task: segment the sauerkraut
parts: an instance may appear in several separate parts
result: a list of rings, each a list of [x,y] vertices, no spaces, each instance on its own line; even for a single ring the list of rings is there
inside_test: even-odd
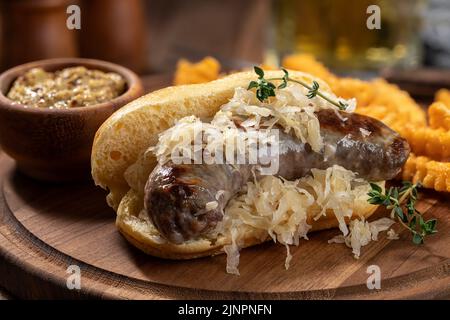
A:
[[[399,235],[395,232],[395,230],[391,228],[391,229],[388,230],[387,235],[387,239],[392,240],[397,240],[399,239]]]
[[[370,189],[370,185],[366,182],[356,178],[354,173],[336,165],[325,170],[314,169],[312,175],[293,181],[289,181],[273,176],[267,176],[258,181],[248,182],[246,192],[231,200],[225,209],[224,218],[219,227],[222,234],[230,238],[233,242],[224,249],[227,255],[227,271],[234,274],[238,274],[239,250],[245,243],[245,234],[255,234],[262,239],[269,237],[275,242],[279,242],[289,248],[289,245],[299,245],[300,239],[308,239],[307,234],[311,227],[308,222],[311,218],[318,219],[326,215],[335,215],[339,222],[341,231],[346,235],[350,234],[345,223],[345,218],[350,218],[354,215],[363,214],[365,210],[358,210],[363,202],[366,209],[372,205],[367,205],[367,193]],[[285,265],[288,269],[291,256],[288,249]]]
[[[159,163],[164,163],[171,159],[180,160],[178,155],[183,154],[184,160],[191,160],[199,164],[201,154],[193,150],[192,146],[196,145],[209,152],[213,153],[235,143],[240,138],[242,131],[236,125],[236,119],[241,119],[239,126],[247,131],[252,129],[257,130],[265,129],[270,130],[276,124],[283,128],[286,133],[292,133],[303,143],[308,143],[314,152],[322,152],[324,145],[320,130],[320,124],[315,112],[321,109],[332,109],[337,112],[338,108],[324,99],[317,97],[310,99],[306,97],[307,89],[297,84],[289,83],[286,88],[278,89],[276,95],[267,102],[260,102],[256,97],[254,92],[241,87],[236,88],[233,96],[228,103],[222,106],[210,123],[206,123],[194,116],[185,117],[180,120],[172,127],[160,134],[157,145],[148,149],[156,155]],[[355,100],[345,100],[348,105],[347,112],[353,112],[356,106]],[[328,93],[331,98],[340,100],[333,95]]]
[[[363,217],[361,220],[355,219],[350,222],[350,231],[347,236],[339,235],[329,240],[328,243],[344,243],[351,248],[355,258],[359,259],[361,252],[361,247],[367,245],[371,241],[378,241],[378,233],[389,229],[395,221],[391,219],[387,218],[382,218],[369,223]]]
[[[261,241],[271,238],[275,242],[285,245],[287,252],[285,263],[286,270],[291,262],[290,245],[298,246],[302,238],[308,240],[307,234],[311,227],[310,223],[329,215],[334,215],[338,221],[343,237],[335,239],[351,245],[355,256],[359,256],[361,246],[367,244],[378,232],[364,221],[354,220],[348,230],[347,223],[356,215],[364,216],[371,207],[367,202],[367,194],[370,189],[368,182],[356,177],[355,173],[336,165],[325,170],[311,169],[311,175],[291,182],[272,175],[264,176],[257,180],[255,173],[253,181],[247,183],[246,188],[229,202],[224,210],[223,220],[218,224],[214,234],[227,237],[231,243],[223,247],[227,257],[227,273],[239,274],[239,250],[245,246],[246,235],[250,234]],[[210,122],[206,123],[194,116],[186,117],[180,120],[171,128],[160,134],[158,144],[147,151],[155,153],[159,163],[164,163],[170,160],[191,160],[195,163],[202,163],[198,153],[213,155],[224,153],[224,149],[242,139],[242,131],[272,129],[275,125],[296,136],[301,142],[309,144],[314,152],[323,152],[325,157],[335,151],[324,148],[319,121],[315,113],[321,109],[332,109],[338,112],[338,108],[321,97],[307,98],[307,89],[297,84],[290,83],[285,88],[277,90],[276,96],[265,102],[260,102],[256,97],[254,92],[241,88],[236,88],[233,96],[228,103],[222,106]],[[344,102],[348,105],[347,112],[353,112],[356,106],[356,100],[352,99]],[[206,209],[217,208],[217,201],[206,203]],[[214,197],[218,200],[226,191],[220,189]],[[330,98],[340,101],[344,100],[329,93]],[[247,145],[253,143],[247,135]]]
[[[253,91],[250,91],[243,88],[236,88],[233,98],[221,108],[221,111],[229,111],[235,115],[243,116],[247,119],[244,126],[251,126],[255,128],[268,127],[278,124],[284,128],[287,133],[292,131],[301,142],[310,144],[313,151],[320,152],[323,147],[323,140],[320,134],[320,125],[315,112],[321,109],[332,109],[338,111],[338,107],[317,96],[311,99],[307,97],[308,90],[302,86],[294,83],[289,83],[285,88],[277,90],[275,97],[266,102],[260,102]],[[356,107],[356,99],[345,100],[348,105],[347,112],[353,112]],[[323,93],[335,100],[344,101],[344,100],[330,93]]]

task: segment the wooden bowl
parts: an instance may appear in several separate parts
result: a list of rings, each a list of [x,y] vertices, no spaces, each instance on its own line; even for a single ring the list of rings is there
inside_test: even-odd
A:
[[[82,180],[90,178],[90,157],[92,144],[95,133],[102,123],[115,111],[143,94],[143,86],[138,76],[130,70],[115,64],[98,60],[75,58],[63,58],[38,61],[21,65],[8,70],[0,75],[0,143],[3,150],[15,160],[19,170],[27,175],[41,180],[54,181],[65,181]],[[120,74],[125,80],[127,85],[124,93],[111,101],[89,106],[67,109],[54,109],[29,107],[14,103],[6,97],[6,95],[15,79],[32,68],[40,67],[47,71],[54,71],[73,66],[84,66],[89,69],[95,69]]]

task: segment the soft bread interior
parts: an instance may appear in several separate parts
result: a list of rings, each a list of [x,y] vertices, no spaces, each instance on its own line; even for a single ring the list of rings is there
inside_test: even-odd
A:
[[[256,79],[254,72],[242,72],[205,84],[170,87],[151,93],[132,102],[112,115],[101,127],[96,134],[92,152],[92,175],[96,184],[110,191],[107,201],[117,212],[116,226],[129,242],[148,254],[169,259],[186,259],[217,254],[222,252],[223,246],[230,243],[230,239],[221,236],[213,242],[205,239],[187,242],[181,245],[172,244],[161,238],[157,230],[142,212],[143,206],[143,192],[145,183],[156,162],[152,154],[144,151],[157,143],[158,134],[172,126],[178,120],[185,116],[194,115],[203,119],[211,118],[233,95],[236,87],[247,87],[249,81]],[[308,211],[308,223],[312,225],[312,230],[320,230],[336,227],[338,223],[332,212],[314,222],[313,217],[317,214],[312,206]],[[268,240],[265,231],[255,230],[244,235],[243,248]],[[319,82],[322,91],[330,91],[328,85],[321,80],[300,72],[290,71],[290,77],[310,83],[314,80]],[[368,218],[377,208],[363,200],[354,211],[356,216]],[[267,71],[266,76],[270,78],[283,76],[281,71]]]

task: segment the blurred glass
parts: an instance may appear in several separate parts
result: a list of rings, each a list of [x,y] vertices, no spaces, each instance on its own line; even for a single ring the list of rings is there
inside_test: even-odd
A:
[[[422,16],[427,0],[274,0],[273,5],[273,14],[270,46],[267,53],[267,63],[278,63],[284,55],[292,53],[309,53],[314,55],[328,66],[338,71],[361,70],[372,70],[384,67],[397,66],[410,67],[418,65],[421,61],[422,51],[420,40],[420,31],[422,23]],[[367,28],[366,21],[372,15],[367,13],[367,8],[371,5],[378,5],[381,10],[381,28],[371,30]]]
[[[428,9],[426,13],[426,21],[424,31],[422,37],[423,41],[425,44],[425,63],[429,66],[437,68],[450,68],[450,0],[429,0]]]

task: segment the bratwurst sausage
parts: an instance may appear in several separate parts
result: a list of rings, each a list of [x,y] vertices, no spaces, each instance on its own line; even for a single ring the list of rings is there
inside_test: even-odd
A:
[[[146,182],[144,203],[147,214],[162,236],[171,242],[177,244],[207,236],[222,219],[224,209],[230,199],[239,192],[252,176],[254,165],[214,164],[175,164],[170,161],[156,166]],[[290,146],[286,148],[280,148],[278,176],[291,180],[303,177],[309,173],[312,168],[325,169],[334,165],[338,165],[357,173],[359,177],[369,181],[391,180],[399,173],[409,154],[409,144],[395,132],[378,120],[366,116],[325,109],[316,112],[320,125],[320,130],[325,149],[319,153],[312,151],[310,145],[302,142],[294,136],[280,130],[279,137],[280,145]]]

